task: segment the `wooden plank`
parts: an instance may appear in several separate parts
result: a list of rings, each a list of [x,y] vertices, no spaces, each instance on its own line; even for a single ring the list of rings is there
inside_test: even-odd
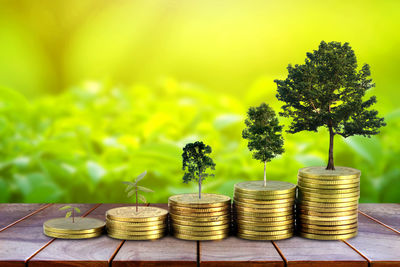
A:
[[[379,224],[363,215],[359,213],[359,232],[357,236],[346,241],[347,242],[363,255],[367,257],[371,264],[371,266],[400,266],[400,235],[380,224]]]
[[[126,241],[119,250],[112,262],[112,266],[122,267],[141,266],[197,266],[197,245],[195,241],[187,241],[176,239],[170,236],[165,237],[154,241]],[[167,204],[153,204],[150,206],[158,206],[167,209]]]
[[[42,226],[44,221],[54,217],[62,217],[66,212],[57,210],[65,204],[56,204],[44,209],[30,217],[24,220],[1,232],[0,233],[0,266],[4,267],[13,266],[25,266],[25,262],[53,239],[44,235]],[[96,205],[92,204],[75,204],[75,206],[79,207],[83,214]]]
[[[24,204],[18,203],[9,204],[1,203],[0,206],[0,232],[4,228],[18,220],[32,213],[45,206],[45,204]]]
[[[31,259],[29,260],[28,265],[33,267],[62,265],[73,266],[91,266],[108,267],[109,263],[115,252],[123,242],[119,240],[109,238],[106,234],[98,238],[79,240],[67,240],[57,239],[41,251]],[[100,220],[105,220],[105,212],[109,209],[122,206],[128,206],[125,204],[103,204],[91,212],[87,217],[102,219]]]
[[[204,241],[200,242],[200,262],[201,266],[216,267],[221,267],[258,266],[284,266],[284,261],[270,241],[255,241],[245,240],[232,236],[226,239],[218,241]]]
[[[293,237],[289,239],[277,241],[275,243],[282,253],[287,262],[287,266],[313,266],[342,267],[346,266],[350,267],[368,266],[368,262],[354,250],[341,241],[329,241],[315,240],[298,237]]]
[[[392,228],[398,231],[400,231],[400,204],[396,203],[380,204],[368,204],[364,203],[366,204],[360,204],[359,206],[359,210],[383,223]]]

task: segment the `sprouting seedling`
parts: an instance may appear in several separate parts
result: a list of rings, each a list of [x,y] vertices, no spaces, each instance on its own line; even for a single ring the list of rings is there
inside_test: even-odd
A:
[[[65,216],[65,218],[68,218],[72,216],[72,221],[74,224],[75,220],[75,212],[78,213],[80,213],[81,212],[79,208],[68,205],[64,206],[58,209],[61,210],[68,210]]]
[[[127,185],[125,192],[129,192],[127,194],[128,199],[129,198],[134,195],[136,196],[136,212],[138,212],[138,204],[139,198],[142,202],[146,203],[147,202],[145,197],[137,192],[139,191],[153,193],[154,191],[148,188],[141,186],[138,185],[138,182],[144,178],[144,177],[147,173],[147,171],[144,171],[144,172],[137,176],[134,182],[124,181],[123,183]]]

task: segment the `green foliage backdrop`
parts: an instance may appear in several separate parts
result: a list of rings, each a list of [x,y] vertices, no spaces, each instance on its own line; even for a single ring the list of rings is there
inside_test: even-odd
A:
[[[214,192],[232,195],[234,183],[245,180],[262,180],[263,165],[251,157],[246,141],[241,138],[247,108],[265,102],[278,111],[281,105],[275,98],[276,86],[272,80],[285,78],[287,64],[303,63],[306,52],[316,49],[321,40],[349,42],[355,51],[360,65],[369,63],[376,87],[369,92],[379,98],[376,107],[387,123],[379,135],[369,138],[355,136],[344,140],[340,137],[335,140],[335,164],[361,169],[361,202],[400,202],[400,143],[398,139],[400,128],[399,82],[398,69],[400,36],[399,1],[233,1],[229,0],[181,1],[148,0],[130,1],[87,0],[55,1],[2,0],[0,4],[0,147],[0,202],[127,202],[122,181],[132,180],[145,170],[149,171],[142,185],[154,189],[155,193],[148,196],[149,202],[166,202],[171,193],[196,192],[196,184],[182,184],[181,155],[183,145],[200,139],[214,148],[212,156],[216,165],[215,178],[204,181],[204,192]],[[304,166],[327,164],[328,132],[316,133],[285,134],[285,153],[267,164],[267,178],[295,182],[298,169]],[[286,130],[289,122],[281,118]]]

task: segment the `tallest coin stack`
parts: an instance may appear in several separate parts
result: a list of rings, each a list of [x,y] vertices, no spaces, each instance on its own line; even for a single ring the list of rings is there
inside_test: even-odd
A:
[[[297,228],[300,235],[307,238],[326,240],[348,239],[357,235],[358,204],[360,187],[360,171],[352,168],[342,167],[338,167],[334,170],[327,170],[323,167],[308,167],[299,170],[298,177],[298,192],[297,215]]]

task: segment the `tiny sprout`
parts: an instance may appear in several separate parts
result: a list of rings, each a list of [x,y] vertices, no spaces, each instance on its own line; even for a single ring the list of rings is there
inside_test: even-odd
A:
[[[61,210],[68,210],[65,216],[65,218],[68,218],[72,216],[72,221],[74,224],[75,220],[75,212],[78,213],[80,213],[81,212],[79,208],[68,205],[64,206],[58,209]]]
[[[144,177],[147,173],[147,171],[144,171],[144,172],[137,176],[134,182],[125,181],[121,183],[128,185],[127,186],[124,192],[127,192],[127,197],[129,198],[135,195],[136,201],[136,212],[138,212],[138,204],[139,200],[145,203],[147,202],[145,197],[143,195],[139,194],[138,195],[138,191],[153,193],[154,191],[148,188],[141,186],[138,185],[138,182],[144,178]]]

